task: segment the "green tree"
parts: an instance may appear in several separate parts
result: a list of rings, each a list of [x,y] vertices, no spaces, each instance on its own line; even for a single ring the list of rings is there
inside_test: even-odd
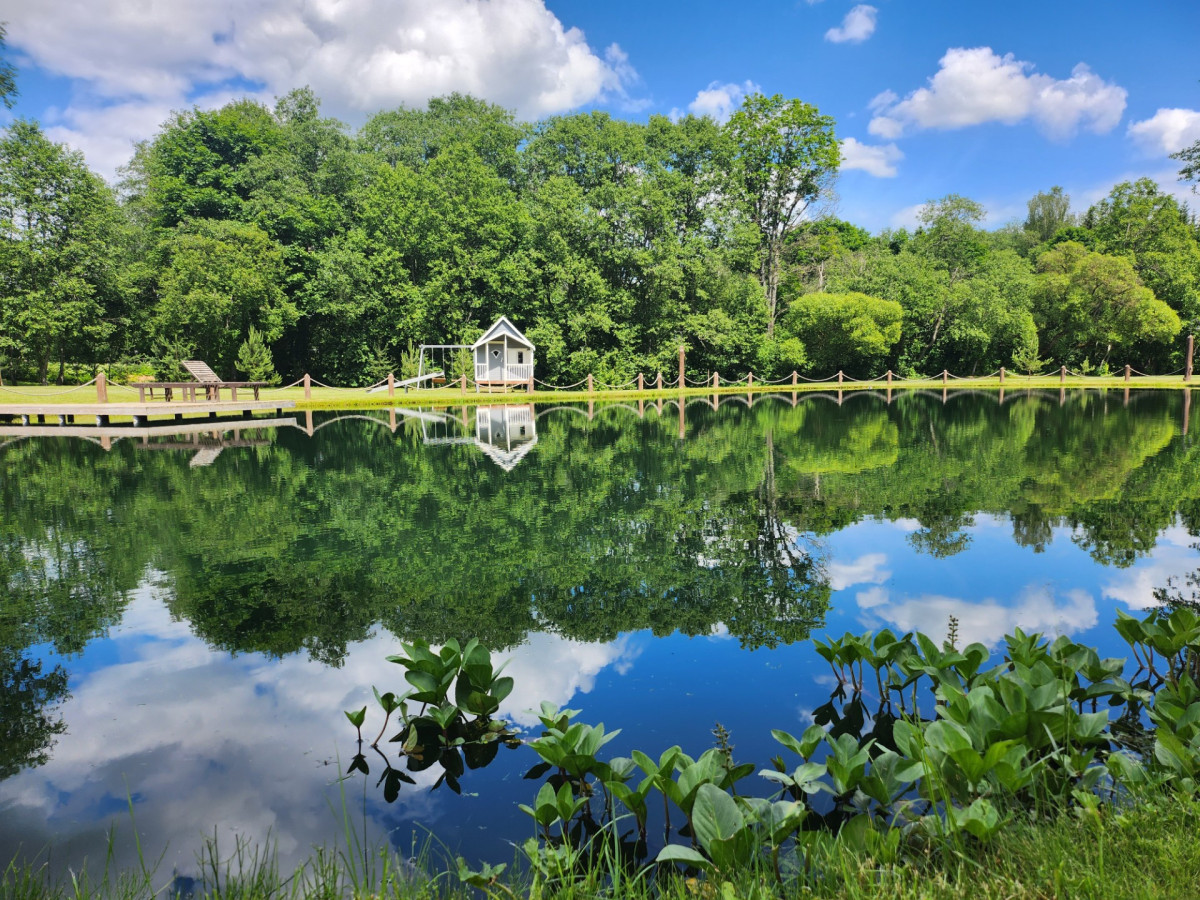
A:
[[[836,294],[815,293],[805,295],[792,302],[781,322],[781,329],[796,336],[806,349],[811,370],[821,378],[841,369],[855,377],[872,377],[883,371],[892,348],[900,338],[903,311],[899,303],[856,293]]]
[[[1061,187],[1055,186],[1048,192],[1040,191],[1028,201],[1028,214],[1024,224],[1024,230],[1031,233],[1040,242],[1049,241],[1062,227],[1071,225],[1075,222],[1070,212],[1070,197],[1064,193]]]
[[[236,354],[244,336],[253,325],[261,332],[264,341],[273,343],[296,318],[298,312],[281,289],[282,255],[279,246],[257,227],[233,222],[197,220],[172,231],[165,244],[168,264],[160,277],[158,299],[150,329],[160,345],[187,344],[219,373],[228,375],[234,371]]]
[[[0,23],[0,102],[4,103],[5,107],[11,109],[15,104],[15,99],[18,93],[16,82],[16,69],[9,59],[6,39],[7,35],[6,23]]]
[[[16,120],[0,140],[0,267],[5,286],[0,296],[0,351],[27,373],[46,383],[51,362],[58,363],[60,382],[67,361],[103,361],[107,342],[119,325],[120,298],[115,266],[119,214],[110,190],[86,166],[81,154],[49,141],[35,122]]]
[[[814,204],[830,186],[840,163],[840,148],[835,136],[833,118],[821,115],[816,107],[798,100],[785,100],[782,95],[766,96],[756,92],[747,96],[725,126],[734,148],[728,193],[740,212],[756,231],[759,257],[758,276],[765,295],[767,338],[773,337],[777,315],[778,291],[783,272],[783,252],[789,235],[800,225]]]
[[[263,381],[269,384],[278,384],[281,380],[275,368],[271,353],[257,328],[251,325],[247,338],[239,347],[235,367],[251,381]]]
[[[1093,252],[1074,242],[1066,242],[1039,256],[1033,307],[1042,337],[1042,351],[1054,361],[1077,367],[1085,360],[1106,364],[1114,348],[1125,348],[1140,342],[1165,343],[1177,336],[1182,325],[1175,312],[1144,286],[1128,260]]]

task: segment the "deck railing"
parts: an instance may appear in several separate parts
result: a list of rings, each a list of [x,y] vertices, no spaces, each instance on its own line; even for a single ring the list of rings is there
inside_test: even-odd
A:
[[[528,382],[533,376],[533,366],[529,364],[512,364],[499,368],[483,364],[475,363],[475,381],[480,382],[502,380],[506,382]]]

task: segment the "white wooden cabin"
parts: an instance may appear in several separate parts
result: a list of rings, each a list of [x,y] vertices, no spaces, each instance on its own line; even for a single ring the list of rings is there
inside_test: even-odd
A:
[[[475,381],[478,387],[502,387],[528,385],[534,376],[534,364],[535,346],[505,316],[501,316],[471,348],[474,357]]]

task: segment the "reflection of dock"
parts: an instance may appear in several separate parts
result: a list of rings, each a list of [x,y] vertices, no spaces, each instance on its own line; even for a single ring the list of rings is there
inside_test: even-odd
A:
[[[77,417],[93,417],[97,427],[109,427],[114,417],[131,418],[134,427],[147,427],[152,418],[167,417],[178,423],[202,417],[213,420],[222,414],[251,417],[255,411],[273,410],[278,414],[295,406],[295,400],[269,400],[264,401],[218,401],[170,403],[164,402],[116,402],[108,403],[0,404],[0,419],[18,420],[23,429],[55,419],[60,426],[73,425]]]
[[[7,438],[0,445],[0,449],[27,438],[65,437],[85,440],[97,444],[107,451],[112,449],[113,444],[124,440],[143,450],[180,450],[196,452],[191,465],[208,465],[224,449],[262,446],[271,442],[265,439],[242,438],[241,431],[300,426],[294,417],[255,419],[251,418],[185,423],[166,423],[154,425],[95,426],[77,425],[0,425],[0,438]],[[180,437],[191,434],[191,440],[159,441],[150,442],[151,437]]]

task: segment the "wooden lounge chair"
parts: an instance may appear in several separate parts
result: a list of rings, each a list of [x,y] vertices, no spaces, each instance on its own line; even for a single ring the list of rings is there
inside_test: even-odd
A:
[[[258,401],[260,388],[267,386],[267,382],[227,381],[221,380],[206,362],[197,360],[187,360],[180,363],[193,378],[194,382],[150,382],[137,385],[139,396],[139,402],[144,402],[147,389],[152,400],[156,388],[163,389],[166,402],[171,402],[174,391],[178,390],[184,400],[196,401],[197,388],[203,387],[205,399],[209,401],[220,401],[220,389],[229,389],[232,401],[237,401],[237,388],[249,388],[253,391],[254,399]]]

